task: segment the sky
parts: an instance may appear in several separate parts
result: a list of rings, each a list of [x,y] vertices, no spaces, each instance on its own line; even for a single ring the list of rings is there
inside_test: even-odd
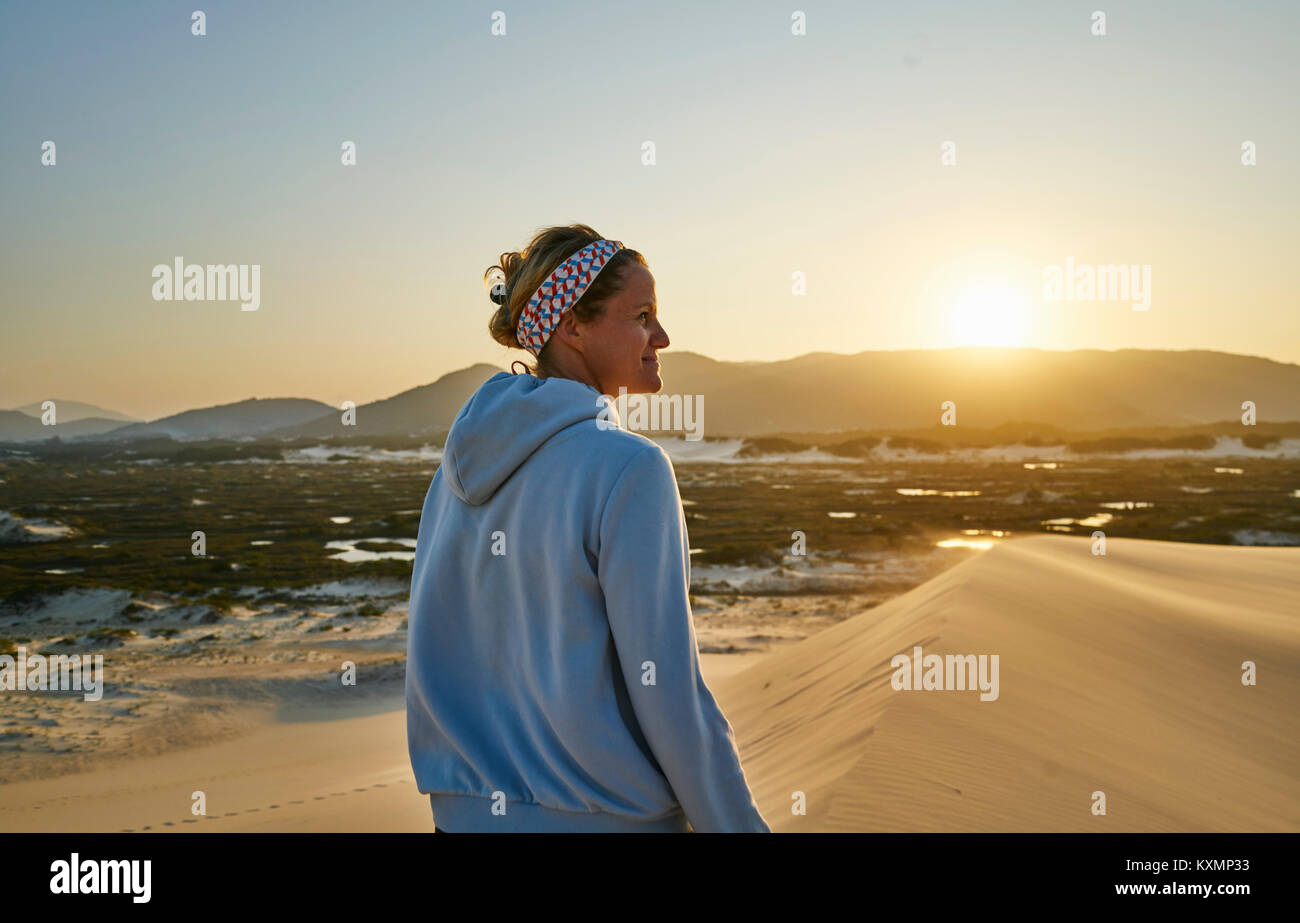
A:
[[[581,222],[643,253],[655,277],[661,319],[673,343],[661,357],[668,391],[673,349],[725,360],[773,360],[809,353],[1011,344],[1049,349],[1213,349],[1300,363],[1300,315],[1293,271],[1300,246],[1299,4],[1291,2],[752,2],[671,3],[126,2],[115,4],[7,1],[0,6],[0,409],[50,399],[85,401],[146,419],[252,397],[311,397],[333,405],[382,399],[479,361],[505,366],[528,355],[492,342],[483,270],[545,226]],[[155,300],[153,268],[183,262],[260,266],[260,302]],[[1076,266],[1125,265],[1149,271],[1149,302],[1049,298],[1044,278],[1069,259]],[[191,34],[194,8],[206,13],[206,35]],[[792,11],[806,14],[806,35],[792,35]],[[356,144],[356,165],[340,162],[343,142]],[[1242,165],[1242,143],[1253,142],[1256,164]],[[505,35],[492,35],[495,11],[504,13]],[[1105,35],[1094,34],[1097,7],[1105,11]]]

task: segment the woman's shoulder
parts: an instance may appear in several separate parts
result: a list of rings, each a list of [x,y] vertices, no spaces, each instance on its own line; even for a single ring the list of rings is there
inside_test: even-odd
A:
[[[659,444],[642,434],[596,420],[588,420],[574,426],[571,433],[559,438],[565,449],[583,460],[582,467],[591,472],[620,473],[626,468],[634,466],[640,469],[659,469],[672,473],[672,466],[668,455]]]
[[[631,455],[649,451],[663,452],[662,448],[657,442],[638,432],[630,430],[611,422],[599,419],[593,419],[582,423],[581,428],[585,437],[591,445],[601,447],[611,454],[621,453]]]

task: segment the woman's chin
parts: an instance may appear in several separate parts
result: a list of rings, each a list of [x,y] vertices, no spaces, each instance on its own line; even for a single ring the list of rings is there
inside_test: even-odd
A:
[[[634,390],[629,389],[629,393],[653,394],[660,391],[662,387],[662,381],[657,371],[649,375],[643,376],[640,385]]]
[[[663,384],[660,374],[660,364],[656,361],[651,362],[643,361],[642,368],[641,383],[645,386],[638,389],[638,393],[656,393],[661,389]]]
[[[625,393],[629,395],[640,394],[651,394],[659,392],[664,385],[656,369],[650,370],[647,365],[635,379],[620,386],[625,389]],[[617,386],[609,394],[616,396],[618,392]]]

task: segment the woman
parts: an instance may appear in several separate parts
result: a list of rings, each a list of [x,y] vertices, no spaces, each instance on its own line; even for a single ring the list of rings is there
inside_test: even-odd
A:
[[[490,333],[499,343],[528,349],[538,362],[527,374],[497,373],[478,389],[456,416],[422,510],[411,588],[406,688],[409,750],[419,791],[430,795],[436,830],[444,832],[770,832],[749,791],[729,725],[701,676],[688,595],[689,557],[684,518],[671,463],[657,443],[616,426],[617,412],[606,396],[659,391],[658,351],[670,343],[658,319],[653,278],[640,254],[579,224],[544,229],[520,252],[506,253],[487,275],[496,277]]]

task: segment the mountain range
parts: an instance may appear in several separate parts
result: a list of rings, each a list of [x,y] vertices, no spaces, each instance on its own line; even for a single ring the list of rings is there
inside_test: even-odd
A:
[[[974,348],[880,351],[845,354],[822,352],[774,362],[724,362],[691,352],[662,353],[663,395],[679,394],[695,400],[707,436],[748,436],[787,431],[815,432],[928,427],[939,422],[943,403],[954,402],[957,423],[987,428],[1011,421],[1034,421],[1077,429],[1190,425],[1239,419],[1244,401],[1254,401],[1259,422],[1300,421],[1300,365],[1215,351],[1103,350],[1050,351],[1032,348]],[[482,362],[444,375],[435,381],[356,408],[354,425],[342,424],[342,411],[319,401],[300,398],[256,399],[186,411],[152,421],[140,421],[84,403],[57,402],[57,428],[40,423],[40,402],[0,413],[0,441],[118,439],[165,435],[177,439],[429,435],[445,432],[468,397],[499,368]]]

